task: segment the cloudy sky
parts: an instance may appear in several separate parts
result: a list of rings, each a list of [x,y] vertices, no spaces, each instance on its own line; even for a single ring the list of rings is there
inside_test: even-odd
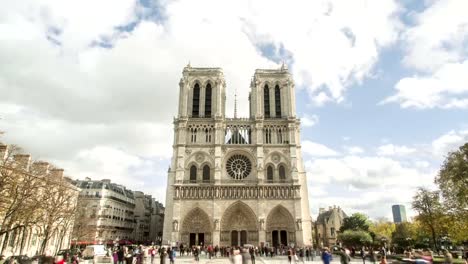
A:
[[[246,116],[249,81],[256,68],[279,67],[282,61],[286,62],[295,78],[304,158],[308,177],[311,209],[315,219],[319,206],[340,205],[350,214],[359,210],[374,218],[391,216],[391,203],[409,204],[416,186],[433,187],[433,179],[446,154],[468,140],[468,1],[378,0],[251,1],[83,0],[78,1],[48,0],[2,0],[0,14],[0,129],[6,132],[1,141],[20,145],[35,158],[52,161],[73,178],[105,178],[151,194],[164,202],[167,171],[171,155],[172,121],[176,111],[178,84],[182,69],[190,61],[193,67],[223,67],[228,89],[228,115],[232,115],[234,90],[237,89],[241,115]]]

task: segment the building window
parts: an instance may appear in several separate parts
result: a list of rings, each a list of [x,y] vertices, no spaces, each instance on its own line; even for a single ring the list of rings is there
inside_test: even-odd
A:
[[[205,92],[205,117],[211,117],[211,109],[212,91],[211,84],[207,84]]]
[[[206,182],[210,181],[210,167],[207,165],[206,164],[203,168],[203,181]]]
[[[266,128],[265,131],[265,142],[266,144],[270,144],[272,143],[271,130],[270,128]]]
[[[272,166],[268,166],[267,169],[267,181],[272,182],[273,180],[273,168]]]
[[[207,128],[205,130],[205,139],[206,143],[211,143],[211,130]]]
[[[277,118],[281,117],[281,94],[280,89],[278,85],[276,85],[275,90],[275,115]]]
[[[330,232],[332,238],[333,237],[335,236],[335,228],[331,227],[333,228],[330,228]]]
[[[280,180],[284,181],[286,179],[286,175],[285,168],[283,165],[280,165],[279,168],[279,176]]]
[[[264,114],[265,118],[269,118],[270,116],[270,107],[269,90],[268,85],[265,85],[264,90]]]
[[[191,131],[191,143],[196,143],[197,139],[197,130],[196,128],[192,128]]]
[[[199,117],[199,110],[200,92],[200,88],[198,83],[196,84],[195,85],[193,91],[192,109],[192,117]]]
[[[197,176],[197,169],[195,165],[192,165],[190,169],[190,181],[192,182],[196,182]]]

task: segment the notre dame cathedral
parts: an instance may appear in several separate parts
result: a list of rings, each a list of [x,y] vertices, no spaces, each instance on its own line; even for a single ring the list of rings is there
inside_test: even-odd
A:
[[[312,245],[312,226],[309,208],[307,181],[302,159],[300,140],[300,122],[296,115],[294,83],[287,67],[283,65],[280,69],[257,69],[250,84],[250,118],[229,118],[225,116],[226,85],[221,68],[196,68],[189,65],[184,68],[180,83],[178,115],[174,120],[174,132],[173,155],[168,177],[163,238],[163,243],[182,243],[187,246],[197,245],[242,246],[247,244],[254,245]]]

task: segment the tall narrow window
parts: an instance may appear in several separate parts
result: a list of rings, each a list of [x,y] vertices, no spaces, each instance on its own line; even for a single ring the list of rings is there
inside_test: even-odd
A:
[[[270,107],[269,90],[268,85],[265,85],[264,90],[264,114],[265,118],[269,118],[270,116]]]
[[[284,181],[286,178],[285,167],[282,165],[280,165],[279,168],[279,176],[280,180]]]
[[[191,128],[191,143],[196,143],[197,139],[197,128]]]
[[[206,87],[205,94],[205,117],[211,118],[211,114],[212,92],[211,84],[208,83]]]
[[[192,111],[192,117],[199,117],[199,110],[200,92],[200,88],[198,83],[196,84],[195,85],[193,91]]]
[[[278,85],[276,85],[275,90],[275,117],[280,118],[281,116],[281,94],[280,89]]]
[[[197,169],[195,165],[192,165],[190,169],[190,182],[196,182],[197,176]]]
[[[267,171],[267,181],[272,182],[273,180],[273,168],[272,166],[268,166]]]
[[[207,165],[206,164],[203,168],[203,181],[206,182],[210,181],[210,167]]]

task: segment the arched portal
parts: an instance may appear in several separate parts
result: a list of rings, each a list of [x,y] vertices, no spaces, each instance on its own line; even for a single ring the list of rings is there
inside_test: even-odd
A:
[[[258,235],[257,218],[254,212],[249,206],[242,202],[238,201],[233,204],[225,210],[221,222],[221,246],[242,246],[245,244],[249,244],[258,245]]]
[[[192,246],[193,245],[208,245],[212,243],[212,231],[211,222],[209,217],[206,212],[201,209],[197,207],[191,210],[185,217],[182,223],[181,234],[181,240],[184,245]]]
[[[271,210],[267,218],[266,227],[267,240],[272,246],[287,245],[295,242],[295,225],[293,217],[287,209],[281,205],[278,205]]]

